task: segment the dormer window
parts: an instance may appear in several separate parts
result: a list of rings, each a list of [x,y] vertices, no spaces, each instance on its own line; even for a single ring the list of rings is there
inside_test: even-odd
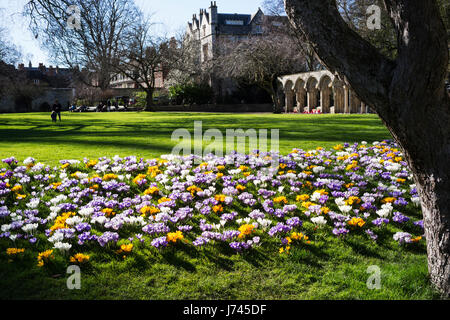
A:
[[[227,25],[244,25],[244,21],[242,20],[226,20],[225,23]]]

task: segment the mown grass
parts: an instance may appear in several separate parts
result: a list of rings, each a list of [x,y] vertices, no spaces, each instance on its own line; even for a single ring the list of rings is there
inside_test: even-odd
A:
[[[311,235],[312,245],[293,247],[290,256],[278,255],[278,245],[266,245],[248,253],[236,255],[227,248],[208,247],[197,250],[181,244],[176,248],[160,252],[139,247],[125,260],[114,254],[94,250],[89,253],[93,262],[82,268],[82,290],[69,290],[66,285],[67,275],[64,263],[58,259],[51,268],[36,268],[36,256],[28,251],[20,262],[7,262],[4,245],[0,245],[0,299],[269,299],[432,299],[440,297],[429,285],[425,245],[402,248],[390,237],[376,243],[363,236],[354,236],[343,241],[330,236],[331,226],[315,232],[311,223],[305,223],[306,234]],[[174,129],[186,128],[193,134],[193,121],[203,121],[203,130],[216,128],[224,132],[227,128],[280,129],[280,151],[285,154],[295,148],[330,147],[338,143],[383,140],[391,137],[375,115],[316,115],[226,114],[176,113],[122,113],[118,114],[63,114],[63,124],[52,125],[47,114],[0,115],[0,158],[13,156],[22,160],[29,156],[43,162],[55,164],[62,159],[97,158],[101,156],[132,155],[149,158],[170,152],[176,142],[170,140]],[[381,268],[381,290],[370,290],[365,283],[370,275],[366,270],[372,264]]]
[[[383,127],[380,120],[374,115],[289,115],[253,114],[184,113],[62,113],[62,123],[52,124],[49,114],[0,114],[0,158],[12,156],[21,159],[31,156],[42,162],[54,164],[59,160],[69,159],[97,158],[103,156],[124,156],[135,155],[139,157],[151,158],[170,153],[178,141],[171,141],[173,130],[185,128],[190,132],[192,139],[192,152],[194,144],[194,121],[202,121],[203,132],[212,129],[220,129],[225,136],[226,129],[254,129],[258,132],[266,128],[270,139],[270,129],[279,129],[280,141],[279,151],[285,154],[297,147],[305,149],[314,148],[318,146],[329,147],[342,142],[355,142],[380,140],[390,138],[388,131]]]

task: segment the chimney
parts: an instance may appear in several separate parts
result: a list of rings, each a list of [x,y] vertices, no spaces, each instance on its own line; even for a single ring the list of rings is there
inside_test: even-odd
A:
[[[24,64],[22,63],[18,65],[18,70],[23,71],[24,69]]]
[[[29,61],[29,66],[30,70],[32,67],[32,63],[33,62]]]
[[[193,19],[192,17],[193,25],[193,30],[196,30],[198,27],[198,22],[196,14],[193,14]]]
[[[176,48],[177,48],[177,42],[175,38],[175,37],[172,36],[169,43],[169,47],[173,49]]]
[[[211,5],[209,9],[210,20],[210,24],[216,24],[218,21],[218,9],[216,3],[216,1],[211,1]]]

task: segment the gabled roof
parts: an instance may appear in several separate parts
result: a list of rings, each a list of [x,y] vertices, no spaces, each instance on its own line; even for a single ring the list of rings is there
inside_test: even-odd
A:
[[[200,20],[199,24],[202,25],[204,24],[204,20],[206,19],[206,24],[209,24],[210,19],[209,17],[209,13],[205,10],[206,11],[202,11],[204,12],[200,14]]]
[[[260,9],[262,8],[258,8],[258,10],[255,14],[254,13],[251,17],[250,23],[252,23],[256,16],[257,17],[259,15],[263,15],[264,17],[264,14],[262,10]]]
[[[225,21],[228,20],[244,21],[244,25],[248,25],[250,23],[252,16],[247,14],[223,14],[219,13],[218,16],[218,23],[222,25],[226,25]]]

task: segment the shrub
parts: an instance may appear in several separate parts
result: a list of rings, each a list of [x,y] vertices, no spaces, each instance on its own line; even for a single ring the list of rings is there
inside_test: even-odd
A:
[[[169,96],[172,101],[177,105],[186,104],[205,104],[210,103],[213,97],[213,91],[211,87],[206,84],[202,84],[189,83],[185,84],[173,86],[169,88]]]

